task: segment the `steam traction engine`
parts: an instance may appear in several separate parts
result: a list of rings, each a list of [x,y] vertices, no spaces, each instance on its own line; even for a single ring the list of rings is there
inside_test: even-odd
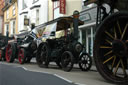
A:
[[[86,71],[90,69],[91,67],[92,61],[90,56],[86,53],[81,53],[83,50],[83,48],[82,44],[78,42],[78,26],[83,24],[83,22],[78,19],[79,17],[79,13],[76,11],[75,10],[73,17],[72,16],[68,17],[61,17],[47,23],[51,23],[47,25],[49,25],[57,23],[55,24],[57,25],[53,28],[57,29],[53,32],[52,33],[53,36],[55,36],[55,33],[61,30],[64,30],[64,36],[62,36],[59,38],[54,38],[50,39],[50,38],[45,41],[47,42],[42,42],[39,46],[37,51],[37,55],[36,58],[37,62],[40,67],[48,67],[49,63],[52,62],[56,62],[57,65],[65,71],[71,71],[71,70],[73,67],[73,65],[79,63],[80,68],[84,71]],[[80,56],[80,52],[81,54]]]
[[[13,62],[16,58],[18,59],[20,64],[24,64],[25,62],[28,63],[31,61],[32,57],[36,57],[36,52],[39,41],[41,41],[39,37],[42,36],[43,30],[42,25],[37,27],[36,27],[32,30],[28,32],[26,33],[28,34],[24,33],[20,34],[16,36],[15,40],[12,41],[8,43],[7,47],[6,48],[6,54],[5,58],[6,56],[6,61],[9,62]]]

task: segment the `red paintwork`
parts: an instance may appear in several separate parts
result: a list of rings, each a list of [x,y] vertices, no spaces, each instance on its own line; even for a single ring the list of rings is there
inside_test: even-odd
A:
[[[22,64],[23,63],[24,55],[24,50],[23,49],[19,49],[18,56],[19,63]]]
[[[9,43],[6,49],[6,56],[5,57],[7,62],[10,62],[10,56],[12,56],[12,52],[11,45]]]

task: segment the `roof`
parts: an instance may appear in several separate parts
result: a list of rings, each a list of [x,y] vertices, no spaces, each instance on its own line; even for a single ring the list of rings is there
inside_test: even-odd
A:
[[[85,6],[90,4],[93,3],[97,3],[95,4],[102,3],[112,4],[113,1],[116,2],[113,0],[86,0],[88,1],[84,1],[84,4]]]

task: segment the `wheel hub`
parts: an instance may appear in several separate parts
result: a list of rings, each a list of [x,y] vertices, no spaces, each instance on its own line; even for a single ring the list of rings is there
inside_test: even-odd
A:
[[[124,57],[125,56],[127,52],[127,48],[126,43],[125,43],[121,40],[114,40],[112,43],[112,49],[115,55],[119,57]]]

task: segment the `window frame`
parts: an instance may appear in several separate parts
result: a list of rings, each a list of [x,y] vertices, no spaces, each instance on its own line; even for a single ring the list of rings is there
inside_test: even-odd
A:
[[[33,4],[39,1],[40,0],[33,0]]]

